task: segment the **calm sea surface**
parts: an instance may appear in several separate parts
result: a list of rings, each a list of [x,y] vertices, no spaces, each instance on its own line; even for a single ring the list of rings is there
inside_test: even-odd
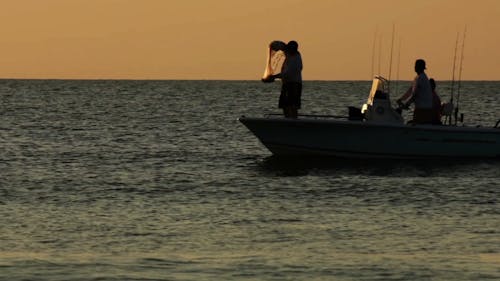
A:
[[[276,111],[280,84],[238,81],[42,81],[0,80],[0,280],[500,280],[500,163],[493,161],[423,163],[359,161],[346,163],[339,160],[318,163],[306,161],[285,161],[273,157],[237,119],[241,115],[258,116]],[[349,105],[360,106],[366,100],[370,82],[309,82],[304,84],[302,113],[345,115]],[[493,126],[500,117],[500,82],[463,82],[460,100],[467,125]],[[449,99],[448,83],[437,84],[443,100]],[[406,82],[399,85],[401,90],[410,85]]]

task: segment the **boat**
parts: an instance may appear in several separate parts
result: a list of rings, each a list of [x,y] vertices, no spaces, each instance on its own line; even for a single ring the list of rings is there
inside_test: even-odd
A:
[[[309,115],[300,115],[297,119],[285,118],[275,114],[269,114],[262,117],[251,117],[241,116],[238,120],[248,128],[273,155],[280,156],[329,156],[347,158],[419,159],[468,158],[487,158],[500,159],[500,119],[493,127],[477,127],[450,125],[416,124],[409,122],[405,122],[399,110],[391,105],[390,96],[388,91],[387,80],[377,75],[373,80],[371,89],[367,100],[361,109],[349,107],[349,116]]]

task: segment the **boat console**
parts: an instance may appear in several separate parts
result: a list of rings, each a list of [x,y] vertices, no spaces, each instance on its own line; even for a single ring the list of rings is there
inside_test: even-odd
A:
[[[380,76],[376,76],[373,80],[371,90],[368,98],[366,103],[362,106],[361,113],[363,114],[365,121],[369,122],[373,122],[394,123],[403,124],[404,120],[400,113],[399,113],[393,108],[391,104],[389,91],[388,86],[388,80]]]

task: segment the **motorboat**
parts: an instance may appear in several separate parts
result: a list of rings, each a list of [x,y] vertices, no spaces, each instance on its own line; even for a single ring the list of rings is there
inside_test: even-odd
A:
[[[349,116],[309,115],[301,115],[295,119],[282,117],[275,114],[269,114],[262,117],[251,117],[241,116],[238,120],[246,126],[260,141],[267,149],[275,155],[284,156],[329,156],[351,158],[421,159],[440,158],[493,158],[500,159],[500,119],[493,127],[477,127],[449,125],[417,124],[405,121],[398,109],[392,106],[388,89],[388,81],[377,75],[373,80],[371,89],[367,100],[361,109],[349,107]]]

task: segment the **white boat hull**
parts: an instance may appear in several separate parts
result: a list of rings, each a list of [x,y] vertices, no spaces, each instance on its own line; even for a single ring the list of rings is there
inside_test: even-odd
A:
[[[354,158],[393,158],[414,159],[437,158],[500,158],[500,129],[450,126],[422,125],[388,124],[360,121],[350,121],[314,118],[287,119],[283,118],[258,118],[240,117],[239,119],[274,155],[287,155],[332,156]]]

